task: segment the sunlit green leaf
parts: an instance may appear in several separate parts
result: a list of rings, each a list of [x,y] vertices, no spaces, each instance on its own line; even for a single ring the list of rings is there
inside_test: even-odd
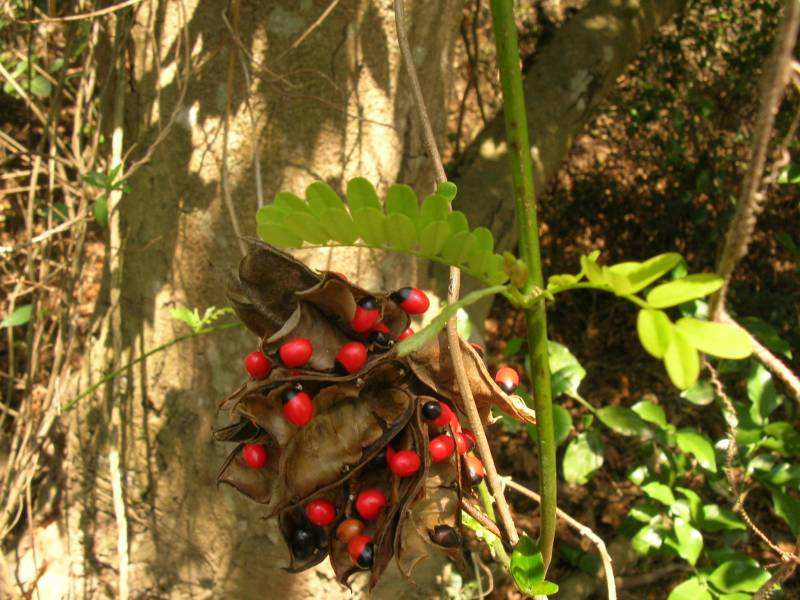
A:
[[[428,224],[423,230],[420,235],[420,250],[423,256],[432,257],[440,253],[446,241],[450,236],[450,230],[448,224],[444,221],[435,221]]]
[[[657,481],[652,481],[642,486],[643,492],[649,497],[659,501],[667,506],[670,506],[675,503],[675,498],[669,486]]]
[[[684,390],[689,388],[696,382],[699,375],[700,367],[698,352],[688,343],[680,332],[673,330],[669,344],[664,355],[664,363],[668,374],[673,384],[680,389]]]
[[[634,269],[627,272],[626,275],[632,290],[626,293],[634,293],[640,291],[671,271],[682,259],[681,255],[676,253],[665,253],[654,257],[640,264]]]
[[[437,187],[437,194],[438,194],[444,197],[450,202],[454,200],[457,194],[457,188],[456,184],[450,181],[446,181],[441,183]]]
[[[447,215],[446,220],[453,235],[454,235],[460,232],[465,232],[469,231],[469,225],[466,217],[461,211],[453,211]]]
[[[755,423],[761,425],[765,424],[769,415],[781,404],[781,399],[776,390],[772,376],[760,363],[752,362],[750,372],[747,381],[747,394],[752,404],[749,413]]]
[[[352,219],[349,214],[344,210],[332,208],[325,208],[322,212],[319,222],[332,238],[338,242],[345,245],[352,245],[358,238],[358,232]]]
[[[723,358],[734,359],[740,359],[745,358],[753,352],[750,338],[746,331],[735,325],[731,324],[702,321],[689,317],[679,319],[675,326],[685,337],[690,344],[702,352]]]
[[[329,233],[311,213],[299,211],[293,213],[290,218],[284,220],[279,224],[295,235],[312,244],[325,244],[332,237]],[[354,235],[357,235],[358,229],[354,228]]]
[[[423,229],[430,223],[436,221],[442,221],[446,220],[450,209],[449,203],[447,199],[437,194],[432,194],[424,199],[420,212],[420,225]]]
[[[746,525],[734,512],[717,504],[705,504],[702,508],[702,514],[701,527],[704,531],[715,532],[726,530],[746,530]]]
[[[466,231],[462,231],[454,235],[447,240],[442,248],[440,254],[447,263],[453,265],[458,265],[465,262],[474,244],[475,239],[472,233]]]
[[[637,332],[642,345],[648,353],[657,358],[663,358],[668,348],[672,335],[672,330],[673,326],[668,317],[664,311],[644,309],[639,311],[637,319]]]
[[[675,518],[673,525],[678,544],[677,548],[679,555],[692,565],[694,566],[703,548],[703,538],[702,534],[685,520],[681,518]]]
[[[800,500],[786,493],[774,486],[770,486],[775,513],[783,519],[788,524],[791,531],[794,536],[800,535]]]
[[[707,296],[718,290],[722,284],[722,280],[718,275],[710,273],[688,275],[683,278],[659,285],[651,290],[646,297],[648,303],[655,308],[663,308],[677,305],[688,301]]]
[[[644,555],[648,554],[652,550],[657,549],[661,547],[664,541],[662,532],[652,525],[646,525],[638,530],[631,540],[631,544],[634,550],[639,554]]]
[[[294,194],[289,192],[280,192],[275,195],[273,206],[285,214],[300,212],[308,214],[312,214],[311,209],[305,201]]]

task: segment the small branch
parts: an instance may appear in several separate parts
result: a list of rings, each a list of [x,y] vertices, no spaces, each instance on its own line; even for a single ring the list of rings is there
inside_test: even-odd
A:
[[[594,543],[601,557],[607,586],[607,593],[609,600],[616,600],[617,597],[611,557],[608,552],[605,542],[589,527],[581,523],[559,508],[556,508],[556,514],[582,535]],[[508,476],[502,479],[506,485],[512,489],[541,504],[541,496],[529,489],[517,483]]]
[[[793,58],[792,53],[797,38],[800,21],[800,3],[796,0],[787,0],[784,19],[778,34],[774,50],[765,68],[761,85],[761,99],[757,116],[750,162],[739,197],[735,214],[727,230],[723,249],[716,271],[723,279],[723,286],[712,298],[710,309],[714,320],[719,321],[725,309],[725,303],[732,273],[739,260],[745,256],[756,224],[757,216],[763,208],[765,197],[763,186],[764,173],[768,149],[776,114],[789,81]]]
[[[125,0],[123,2],[101,9],[90,12],[60,17],[46,17],[38,19],[23,20],[19,21],[24,24],[33,24],[74,21],[86,19],[90,19],[110,14],[141,2],[143,0]]]
[[[753,353],[764,365],[769,370],[785,383],[796,400],[800,403],[800,378],[792,371],[777,357],[759,342],[755,337],[750,335]],[[735,324],[735,321],[723,310],[719,315],[718,321]]]
[[[794,573],[797,567],[797,564],[791,562],[787,562],[782,565],[756,592],[753,596],[753,600],[766,600],[772,596],[776,585],[780,585],[791,577]]]
[[[505,499],[483,425],[475,402],[464,365],[457,328],[457,316],[452,316],[447,325],[448,345],[459,390],[470,425],[475,435],[480,455],[483,460],[487,479],[496,503],[500,518],[511,545],[517,545],[519,538],[508,505]],[[426,109],[405,28],[405,18],[403,0],[395,0],[395,20],[399,45],[408,76],[424,133],[423,139],[434,166],[437,184],[446,181],[446,176]],[[457,267],[451,267],[448,294],[448,302],[452,304],[458,301],[460,289],[461,273]]]
[[[310,34],[318,28],[336,7],[339,4],[340,0],[333,0],[319,17],[290,45],[291,46],[278,57],[278,61],[286,55],[286,54],[300,46]]]
[[[493,534],[499,539],[502,539],[502,535],[496,523],[492,520],[482,511],[469,500],[463,497],[461,503],[463,509],[482,526]]]
[[[677,564],[669,564],[661,568],[637,575],[617,578],[617,584],[620,589],[629,589],[652,584],[676,572],[684,572],[689,570],[688,566],[684,564]]]

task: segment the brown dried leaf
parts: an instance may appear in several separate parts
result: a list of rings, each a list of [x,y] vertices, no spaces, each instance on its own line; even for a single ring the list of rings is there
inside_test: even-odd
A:
[[[229,284],[227,294],[236,313],[248,328],[260,337],[270,336],[281,327],[294,311],[297,303],[294,292],[311,288],[318,284],[321,278],[302,263],[267,244],[254,240],[250,240],[249,252],[240,263],[238,273]]]

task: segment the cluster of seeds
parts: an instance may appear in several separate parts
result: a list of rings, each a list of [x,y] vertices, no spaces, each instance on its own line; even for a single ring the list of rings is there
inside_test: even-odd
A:
[[[245,356],[244,365],[250,379],[221,403],[236,420],[216,432],[217,440],[238,444],[223,465],[218,478],[263,505],[267,517],[276,516],[291,554],[290,571],[302,571],[329,556],[338,578],[344,583],[357,570],[370,570],[372,587],[393,556],[406,576],[427,555],[430,544],[456,557],[461,545],[460,498],[485,477],[483,464],[475,454],[476,439],[472,432],[461,425],[465,418],[442,336],[403,359],[393,351],[396,342],[415,334],[409,325],[411,316],[425,314],[431,303],[418,288],[407,287],[390,294],[368,294],[334,272],[321,276],[267,245],[257,245],[241,264],[238,280],[228,294],[238,315],[261,339],[261,349]],[[484,369],[481,348],[462,344],[472,387],[484,423],[493,403],[522,421],[533,421],[509,395],[520,381],[513,369],[501,368],[493,379]],[[295,289],[282,288],[288,281]]]

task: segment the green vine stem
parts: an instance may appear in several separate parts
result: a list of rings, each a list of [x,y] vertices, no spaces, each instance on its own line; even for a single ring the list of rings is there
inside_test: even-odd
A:
[[[518,41],[512,0],[491,0],[492,18],[504,104],[504,115],[512,170],[520,253],[529,270],[530,276],[524,291],[544,287],[540,256],[535,195],[526,110],[520,65]],[[533,384],[533,395],[538,424],[538,448],[540,463],[541,524],[539,544],[546,570],[551,560],[556,527],[557,471],[548,350],[545,305],[540,301],[525,310],[527,323],[530,358],[530,377]]]

